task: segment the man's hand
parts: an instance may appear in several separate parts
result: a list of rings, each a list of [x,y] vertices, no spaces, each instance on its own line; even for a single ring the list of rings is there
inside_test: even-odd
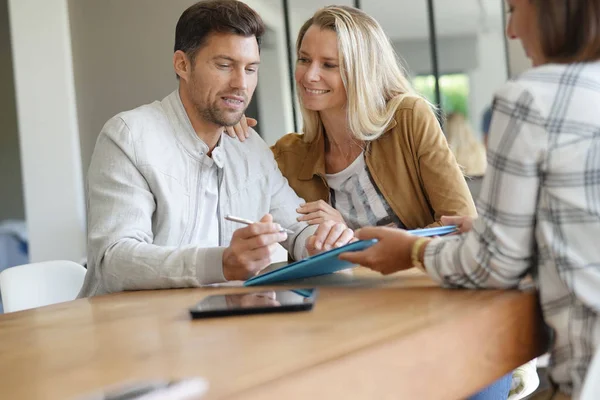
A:
[[[257,125],[257,120],[255,119],[244,116],[243,115],[241,119],[237,124],[233,126],[225,127],[225,131],[229,136],[233,138],[237,137],[241,142],[245,141],[249,137],[250,133],[249,128]]]
[[[341,214],[334,208],[326,202],[322,200],[318,200],[318,201],[301,204],[299,208],[295,211],[303,215],[297,218],[298,221],[305,221],[311,225],[320,224],[326,221],[332,221],[336,223],[346,224]]]
[[[367,227],[356,231],[356,237],[361,240],[372,239],[378,239],[377,243],[363,251],[341,253],[339,259],[347,261],[367,267],[384,275],[411,268],[412,264],[411,255],[412,247],[418,237],[409,234],[405,231],[400,229],[383,227]]]
[[[456,225],[458,229],[458,233],[463,233],[468,232],[472,229],[473,223],[473,218],[468,216],[441,216],[441,223],[444,225]]]
[[[354,232],[343,223],[336,223],[332,221],[326,221],[319,225],[316,232],[306,240],[306,247],[309,254],[312,255],[335,248],[340,247],[354,240]]]
[[[282,229],[278,224],[274,224],[271,215],[267,214],[258,222],[241,229],[236,230],[233,234],[230,246],[223,252],[223,272],[225,279],[229,281],[236,280],[245,280],[255,275],[271,263],[271,257],[277,247],[278,243],[286,240],[288,235],[284,232],[278,232]]]

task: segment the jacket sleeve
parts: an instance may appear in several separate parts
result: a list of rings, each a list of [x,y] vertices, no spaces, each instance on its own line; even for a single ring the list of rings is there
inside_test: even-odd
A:
[[[445,215],[450,216],[458,215],[476,217],[477,213],[473,200],[464,177],[456,160],[448,145],[444,135],[434,114],[427,103],[419,99],[415,104],[413,112],[413,138],[416,151],[417,163],[420,174],[421,183],[424,188],[429,202],[434,211],[435,222],[428,227],[441,225],[440,218]]]
[[[156,208],[154,197],[143,175],[137,167],[134,145],[128,126],[121,118],[115,117],[106,124],[98,139],[88,173],[88,259],[91,277],[87,277],[81,295],[94,295],[101,286],[104,292],[131,290],[189,287],[225,281],[222,270],[222,255],[225,248],[199,248],[195,246],[171,247],[153,245],[152,219]]]

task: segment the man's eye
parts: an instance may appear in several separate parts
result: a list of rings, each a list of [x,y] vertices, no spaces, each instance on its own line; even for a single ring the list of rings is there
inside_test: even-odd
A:
[[[298,61],[300,63],[307,63],[310,61],[306,58],[298,58],[297,62]]]

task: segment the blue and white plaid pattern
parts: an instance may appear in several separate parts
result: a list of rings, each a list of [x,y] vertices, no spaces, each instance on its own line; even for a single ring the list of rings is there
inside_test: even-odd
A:
[[[532,274],[539,289],[545,321],[555,332],[550,367],[550,376],[563,392],[578,394],[594,351],[600,346],[600,62],[584,64],[548,65],[530,70],[515,81],[507,83],[496,95],[490,132],[488,155],[489,164],[477,204],[479,215],[471,232],[460,236],[434,240],[427,248],[424,262],[429,273],[446,286],[477,288],[515,288],[526,274]]]

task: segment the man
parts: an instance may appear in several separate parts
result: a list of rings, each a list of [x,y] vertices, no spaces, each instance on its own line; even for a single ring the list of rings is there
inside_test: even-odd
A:
[[[346,243],[352,239],[354,233],[342,224],[323,224],[317,229],[298,222],[296,210],[302,202],[279,172],[270,150],[254,131],[244,143],[223,134],[224,127],[238,124],[256,88],[259,63],[259,43],[265,28],[260,17],[244,3],[233,0],[210,0],[197,3],[183,13],[177,24],[173,62],[180,87],[164,99],[115,116],[106,123],[98,139],[88,174],[88,271],[80,296],[90,296],[117,291],[198,286],[232,280],[245,280],[268,265],[273,248],[280,242],[295,259]],[[244,227],[223,218],[229,214],[260,222]],[[294,231],[289,235],[281,232],[281,226]]]

